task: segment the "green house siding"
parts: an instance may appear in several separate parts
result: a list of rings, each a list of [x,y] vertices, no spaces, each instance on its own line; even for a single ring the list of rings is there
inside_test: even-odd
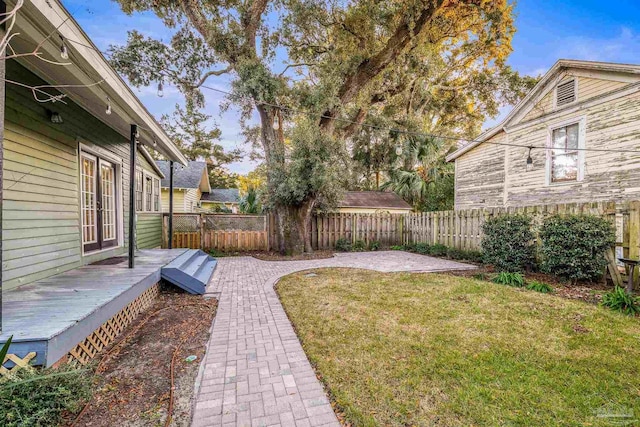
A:
[[[162,213],[138,213],[137,215],[136,236],[138,249],[147,249],[160,247],[162,244]]]
[[[29,89],[7,83],[5,107],[4,173],[3,235],[3,288],[6,290],[102,259],[126,252],[124,247],[83,256],[80,229],[79,165],[78,157],[79,143],[106,151],[123,160],[119,165],[122,176],[120,193],[123,216],[118,221],[128,222],[129,141],[68,99],[63,103],[37,103]],[[14,61],[7,61],[7,78],[30,85],[47,84]],[[58,112],[63,118],[63,124],[52,124],[49,118],[50,110]],[[125,225],[123,241],[126,246],[127,228]]]

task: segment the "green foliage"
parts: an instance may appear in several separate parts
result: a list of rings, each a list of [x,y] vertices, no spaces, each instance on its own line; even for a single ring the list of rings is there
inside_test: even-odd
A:
[[[344,238],[340,238],[336,241],[335,245],[335,249],[338,251],[343,252],[349,252],[352,250],[352,246],[350,240]]]
[[[367,251],[367,246],[365,242],[362,240],[357,240],[353,243],[352,247],[352,251],[357,252]]]
[[[92,376],[90,372],[69,367],[64,367],[60,369],[51,369],[40,371],[31,368],[19,370],[12,376],[0,383],[0,418],[3,422],[3,426],[11,427],[46,426],[54,426],[60,424],[62,415],[67,412],[72,413],[79,411],[83,404],[91,395]]]
[[[260,213],[262,209],[260,203],[258,193],[256,189],[252,187],[250,187],[244,196],[242,196],[239,202],[239,209],[241,213],[248,214],[256,214]]]
[[[402,251],[406,250],[405,246],[403,245],[394,245],[390,247],[390,250]]]
[[[305,119],[298,124],[291,134],[292,149],[288,161],[283,167],[269,171],[269,180],[270,180],[268,201],[273,208],[280,206],[301,206],[310,201],[319,198],[325,206],[336,206],[340,193],[339,180],[342,149],[338,141],[318,131],[311,121]]]
[[[640,299],[626,292],[626,290],[620,287],[616,286],[614,290],[604,294],[601,303],[601,305],[622,313],[628,315],[636,315],[640,313]]]
[[[501,272],[495,276],[492,281],[495,283],[500,284],[516,287],[525,287],[525,282],[524,278],[522,274],[518,272]]]
[[[521,215],[504,215],[491,218],[484,223],[483,228],[482,249],[484,262],[495,266],[498,271],[522,271],[532,266],[535,259],[534,237],[531,228],[531,218]]]
[[[410,251],[415,252],[419,254],[427,255],[431,253],[431,247],[429,244],[425,243],[416,243],[412,248],[411,246]]]
[[[542,293],[552,293],[553,289],[549,284],[537,281],[530,281],[526,286],[527,289]]]
[[[436,257],[442,257],[447,256],[448,249],[447,246],[437,243],[430,247],[429,254]]]
[[[543,223],[540,234],[542,242],[540,252],[542,260],[541,269],[548,273],[571,280],[592,280],[601,277],[606,266],[605,251],[615,243],[615,235],[613,227],[606,219],[589,215],[572,215],[564,216],[557,215],[547,218]]]
[[[13,339],[13,335],[11,335],[8,339],[3,345],[0,349],[0,363],[1,365],[4,361],[10,347]]]
[[[369,250],[374,251],[376,251],[380,249],[381,245],[382,244],[378,241],[372,241],[369,245]]]

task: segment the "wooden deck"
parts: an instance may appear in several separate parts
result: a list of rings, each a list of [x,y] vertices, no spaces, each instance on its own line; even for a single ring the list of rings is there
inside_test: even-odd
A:
[[[161,268],[183,253],[185,249],[171,250],[139,250],[136,255],[136,267],[128,270],[126,260],[122,263],[114,265],[90,265],[56,275],[3,293],[3,329],[0,335],[0,345],[13,335],[13,342],[9,352],[22,357],[30,352],[36,352],[35,364],[49,366],[64,356],[75,346],[137,297],[160,280]]]

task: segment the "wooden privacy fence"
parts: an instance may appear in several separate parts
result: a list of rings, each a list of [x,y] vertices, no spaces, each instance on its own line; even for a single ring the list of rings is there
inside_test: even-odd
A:
[[[547,205],[520,207],[477,209],[401,214],[359,214],[330,213],[314,217],[311,226],[311,241],[314,249],[333,249],[338,239],[346,239],[351,242],[361,240],[368,244],[379,241],[382,247],[412,243],[441,244],[463,250],[477,250],[481,249],[482,227],[486,220],[492,217],[507,214],[524,214],[530,216],[533,221],[535,235],[546,217],[556,214],[589,214],[603,217],[616,225],[619,256],[640,257],[640,202],[603,202]]]
[[[555,214],[590,214],[606,218],[616,226],[616,255],[634,258],[640,257],[640,201],[626,202],[598,202],[590,203],[546,205],[512,208],[496,208],[402,214],[331,213],[314,216],[311,221],[310,240],[314,249],[333,249],[338,239],[345,239],[351,242],[361,240],[366,243],[379,242],[381,247],[414,243],[440,244],[464,250],[480,250],[483,224],[489,218],[505,214],[526,214],[532,218],[536,233],[545,218]],[[274,220],[266,215],[202,214],[174,214],[174,247],[202,248],[223,251],[250,250],[269,250],[271,242],[276,242]],[[168,217],[165,215],[163,223],[164,235],[163,243],[166,248]]]
[[[268,250],[267,217],[262,215],[214,214],[199,213],[201,214],[173,214],[173,221],[174,230],[173,235],[173,247],[222,251],[251,251]],[[168,247],[168,214],[164,214],[163,223],[163,247]]]

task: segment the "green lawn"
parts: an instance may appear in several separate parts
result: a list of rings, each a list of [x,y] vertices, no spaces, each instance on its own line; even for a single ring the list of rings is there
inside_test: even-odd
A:
[[[640,425],[640,321],[585,303],[465,278],[443,275],[409,274],[383,274],[358,270],[323,269],[313,277],[300,273],[286,277],[277,285],[281,300],[296,328],[308,356],[317,369],[347,420],[355,425],[412,426],[490,426],[613,425],[613,419],[596,415],[623,415],[633,411],[635,420],[626,425]]]

